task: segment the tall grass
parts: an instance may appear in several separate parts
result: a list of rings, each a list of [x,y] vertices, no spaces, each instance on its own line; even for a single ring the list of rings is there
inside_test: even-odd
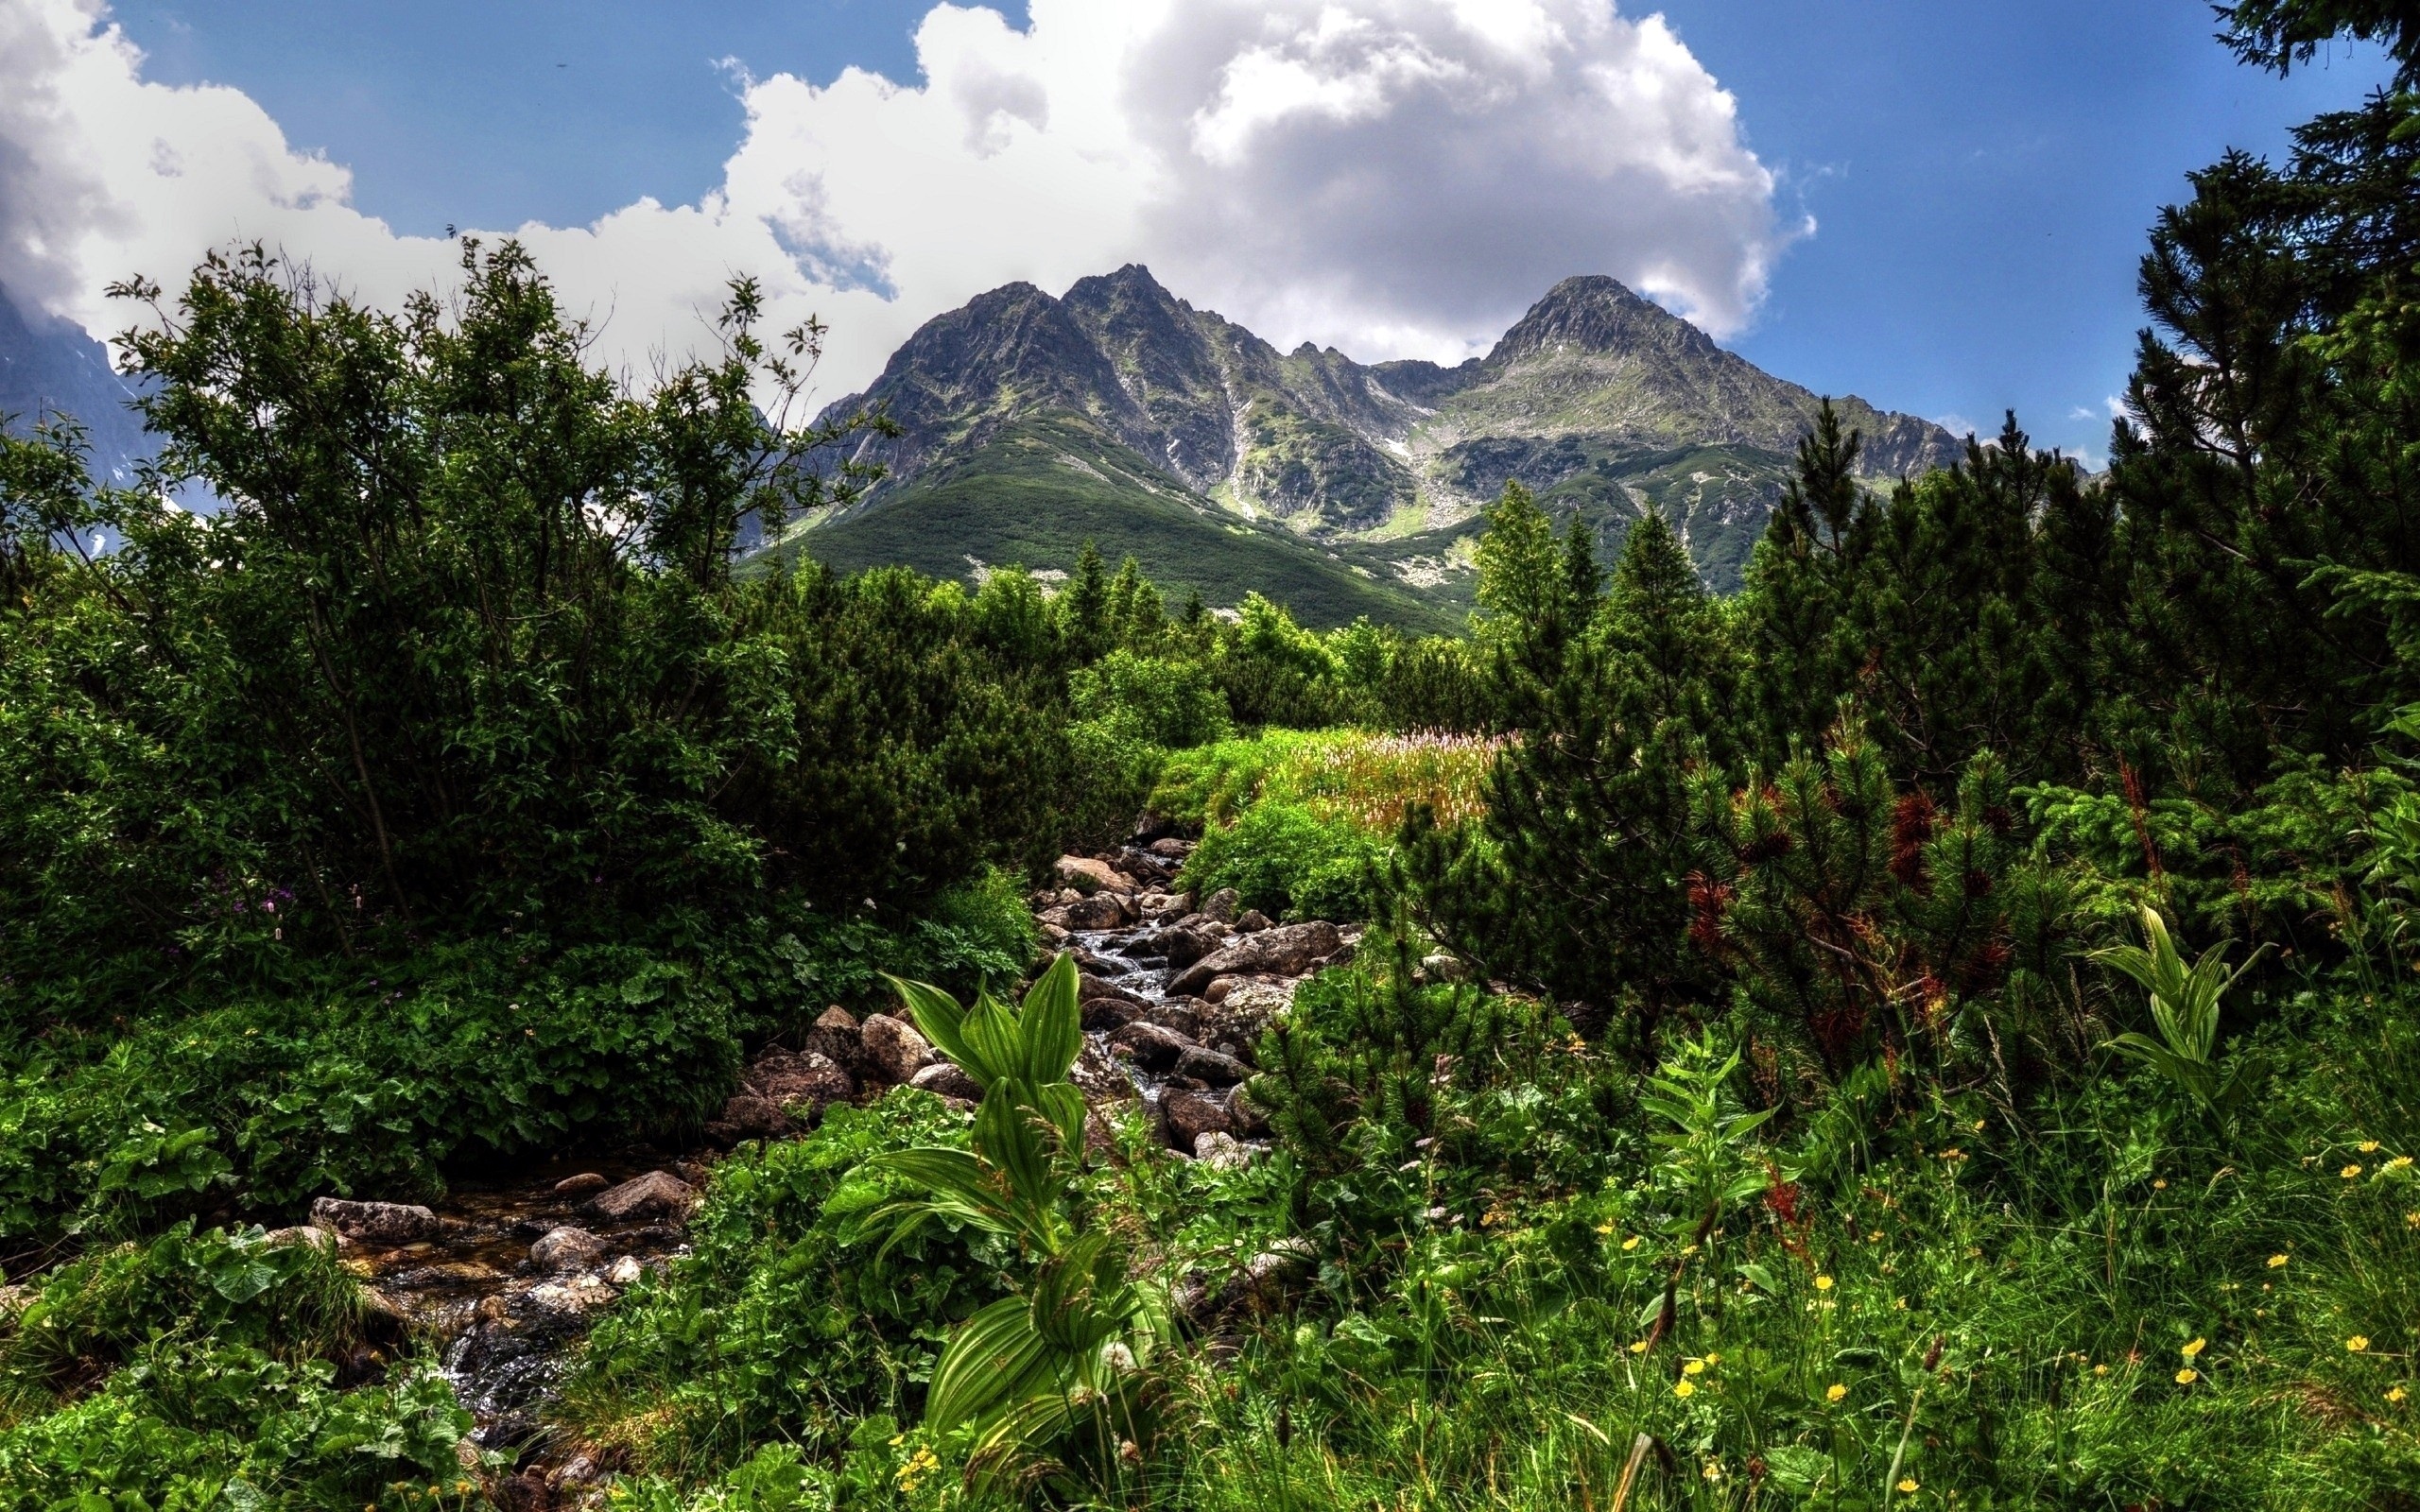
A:
[[[1445,733],[1379,734],[1353,729],[1305,732],[1274,730],[1248,739],[1230,740],[1171,756],[1151,800],[1156,812],[1201,824],[1230,824],[1253,804],[1269,801],[1296,803],[1322,819],[1348,822],[1371,833],[1392,834],[1411,802],[1428,802],[1448,824],[1476,816],[1483,810],[1483,784],[1505,738]]]
[[[1203,843],[1187,867],[1186,882],[1200,891],[1234,886],[1247,905],[1278,914],[1350,919],[1368,918],[1379,905],[1370,877],[1411,804],[1426,803],[1450,823],[1480,813],[1486,778],[1503,743],[1500,739],[1449,734],[1383,735],[1351,729],[1310,732],[1270,731],[1172,755],[1150,802],[1155,812],[1203,826]]]

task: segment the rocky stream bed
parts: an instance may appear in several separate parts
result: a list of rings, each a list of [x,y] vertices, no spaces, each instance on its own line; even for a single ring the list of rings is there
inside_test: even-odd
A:
[[[922,1087],[971,1108],[977,1087],[898,1017],[829,1008],[801,1034],[761,1049],[698,1148],[672,1153],[639,1146],[465,1177],[434,1207],[320,1199],[298,1238],[336,1243],[404,1344],[437,1353],[487,1448],[518,1452],[518,1471],[501,1490],[515,1508],[544,1507],[595,1481],[602,1471],[577,1446],[549,1440],[543,1413],[570,1349],[628,1286],[683,1249],[686,1218],[718,1155],[744,1141],[797,1138],[835,1102],[868,1100],[901,1083]],[[1350,958],[1358,932],[1318,920],[1281,925],[1238,908],[1232,891],[1198,901],[1175,888],[1189,840],[1163,838],[1057,863],[1057,885],[1031,900],[1046,951],[1073,950],[1080,967],[1086,1045],[1072,1074],[1097,1110],[1132,1103],[1174,1152],[1220,1162],[1254,1160],[1266,1143],[1267,1124],[1240,1091],[1261,1030],[1309,973]],[[379,1368],[374,1355],[354,1363],[360,1373]]]

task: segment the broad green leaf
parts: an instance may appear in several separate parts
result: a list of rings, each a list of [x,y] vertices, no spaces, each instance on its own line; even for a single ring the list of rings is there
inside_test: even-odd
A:
[[[1078,977],[1073,954],[1063,952],[1028,992],[1019,1022],[1025,1078],[1036,1088],[1063,1080],[1083,1046]]]
[[[1047,1362],[1051,1350],[1034,1329],[1026,1298],[1009,1296],[979,1310],[951,1340],[936,1366],[927,1397],[926,1420],[943,1433],[981,1418],[1022,1393],[1026,1384]]]

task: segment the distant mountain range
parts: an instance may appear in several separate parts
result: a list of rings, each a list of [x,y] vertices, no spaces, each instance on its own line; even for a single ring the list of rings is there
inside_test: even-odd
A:
[[[134,391],[114,370],[107,350],[74,323],[38,313],[26,315],[5,289],[0,289],[0,423],[15,434],[27,433],[38,421],[62,414],[75,417],[85,426],[94,474],[121,482],[131,481],[134,461],[152,453],[139,417],[130,407]]]
[[[1647,507],[1664,509],[1713,587],[1735,588],[1819,403],[1810,391],[1768,374],[1609,277],[1576,277],[1555,285],[1483,356],[1451,368],[1415,360],[1367,365],[1307,343],[1286,354],[1237,324],[1175,298],[1137,265],[1050,295],[1026,283],[1004,285],[925,324],[895,352],[873,387],[832,404],[827,416],[879,405],[904,432],[863,448],[890,475],[855,507],[794,524],[768,551],[806,553],[839,567],[903,561],[938,575],[977,576],[999,564],[1064,571],[1087,539],[1113,559],[1131,553],[1157,578],[1226,605],[1256,587],[1321,625],[1364,613],[1413,627],[1447,623],[1467,605],[1478,510],[1517,477],[1561,517],[1585,520],[1610,552]],[[1850,398],[1835,404],[1865,438],[1864,464],[1876,481],[1956,461],[1962,444],[1937,424]]]

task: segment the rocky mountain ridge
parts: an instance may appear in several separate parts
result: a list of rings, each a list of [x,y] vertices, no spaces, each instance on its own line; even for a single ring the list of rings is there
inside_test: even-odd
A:
[[[1717,587],[1733,585],[1820,402],[1811,391],[1771,375],[1609,277],[1574,277],[1553,286],[1487,353],[1450,368],[1421,360],[1368,364],[1307,343],[1285,353],[1242,326],[1175,297],[1138,264],[1079,281],[1059,298],[1022,282],[996,288],[919,328],[865,392],[839,400],[827,414],[879,406],[903,427],[897,438],[868,440],[861,455],[887,465],[889,478],[848,513],[806,522],[805,550],[847,555],[852,523],[908,506],[925,490],[983,477],[1022,428],[1045,418],[1112,449],[1110,464],[1061,451],[1061,471],[1124,490],[1211,507],[1236,520],[1279,524],[1307,550],[1370,547],[1378,565],[1335,558],[1350,570],[1430,595],[1465,576],[1474,517],[1512,478],[1547,495],[1549,507],[1588,518],[1611,545],[1648,507],[1668,510]],[[1847,398],[1835,404],[1866,438],[1865,466],[1876,481],[1956,461],[1960,443],[1937,424]],[[895,520],[881,534],[894,552],[913,544],[913,532]],[[982,541],[955,541],[952,556],[984,558]]]

